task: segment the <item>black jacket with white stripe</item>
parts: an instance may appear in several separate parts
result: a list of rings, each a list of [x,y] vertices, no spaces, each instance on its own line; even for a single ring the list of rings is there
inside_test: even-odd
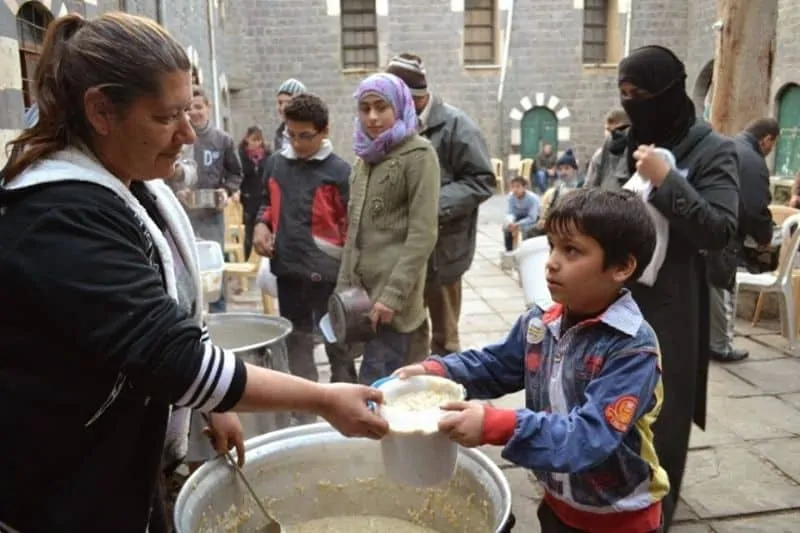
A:
[[[61,531],[143,533],[147,527],[171,404],[222,412],[237,404],[243,392],[247,375],[243,364],[228,353],[202,341],[200,327],[167,295],[158,256],[146,231],[126,205],[113,192],[93,184],[68,182],[30,187],[16,191],[0,190],[0,401],[0,418],[3,424],[0,442],[0,521],[24,533]]]

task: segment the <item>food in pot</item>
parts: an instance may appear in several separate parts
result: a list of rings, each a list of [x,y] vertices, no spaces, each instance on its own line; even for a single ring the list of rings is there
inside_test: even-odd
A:
[[[434,409],[446,403],[458,400],[451,390],[432,388],[428,390],[415,391],[404,394],[385,402],[385,406],[398,410],[413,412],[425,411]]]
[[[383,533],[387,532],[398,533],[440,533],[435,530],[417,525],[407,521],[395,518],[381,516],[366,515],[362,516],[340,516],[317,519],[286,527],[288,533]]]

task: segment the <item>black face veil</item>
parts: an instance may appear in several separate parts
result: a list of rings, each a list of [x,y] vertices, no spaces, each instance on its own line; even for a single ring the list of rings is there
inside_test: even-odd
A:
[[[696,121],[694,105],[685,90],[686,71],[683,64],[670,49],[659,46],[651,45],[636,49],[620,63],[618,83],[628,82],[643,90],[647,91],[651,96],[639,99],[621,99],[621,104],[630,118],[631,127],[628,133],[628,159],[629,169],[632,173],[636,167],[632,155],[638,145],[645,144],[654,144],[660,147],[671,149],[686,137],[689,129]]]

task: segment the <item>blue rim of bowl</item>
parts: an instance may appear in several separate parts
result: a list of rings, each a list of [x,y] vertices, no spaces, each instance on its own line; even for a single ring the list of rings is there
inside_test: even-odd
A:
[[[396,376],[390,376],[392,375],[379,379],[373,382],[370,386],[372,388],[378,389],[382,386],[388,382],[398,379]],[[371,411],[376,412],[377,410],[377,406],[373,401],[368,401],[367,404]]]

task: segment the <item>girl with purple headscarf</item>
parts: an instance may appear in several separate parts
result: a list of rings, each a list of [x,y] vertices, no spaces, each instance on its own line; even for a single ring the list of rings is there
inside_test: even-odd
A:
[[[355,94],[357,105],[354,139],[354,152],[358,158],[352,170],[348,214],[348,231],[336,290],[358,287],[367,291],[373,304],[370,317],[376,332],[375,338],[365,344],[359,379],[360,383],[369,384],[406,364],[412,334],[426,318],[423,296],[428,259],[437,241],[440,173],[437,155],[430,143],[416,132],[417,118],[409,88],[393,74],[379,73],[362,80]]]

